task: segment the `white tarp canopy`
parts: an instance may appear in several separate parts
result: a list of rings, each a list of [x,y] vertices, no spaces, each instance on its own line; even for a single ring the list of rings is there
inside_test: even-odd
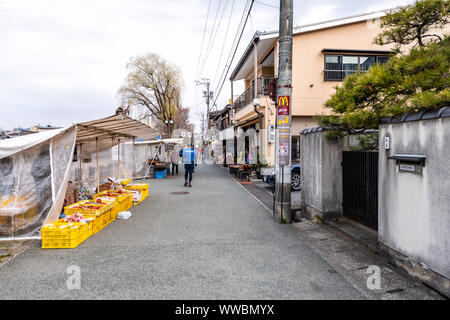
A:
[[[0,140],[0,159],[11,155],[34,146],[53,137],[58,135],[63,132],[69,129],[69,128],[50,130],[28,135],[18,137],[4,140]]]
[[[4,140],[0,141],[0,239],[27,239],[40,237],[40,227],[48,221],[53,221],[58,218],[63,205],[68,181],[69,170],[73,155],[77,130],[76,125],[67,128]]]
[[[114,174],[118,179],[122,172],[126,172],[133,165],[126,162],[130,157],[125,157],[126,154],[133,154],[133,146],[120,148],[126,142],[136,138],[151,139],[158,135],[151,127],[120,114],[105,118],[73,125],[69,127],[0,141],[0,240],[40,238],[40,229],[43,224],[57,220],[63,207],[68,181],[73,179],[75,170],[81,163],[81,150],[92,154],[94,161],[90,161],[90,166],[78,176],[79,180],[90,179],[94,181],[93,185],[98,187],[99,177],[99,164],[104,162],[111,167],[114,160],[117,164],[117,173],[104,170],[102,174],[110,176]],[[75,148],[80,148],[77,155],[78,162],[73,162]],[[115,147],[119,152],[114,152]]]
[[[174,138],[170,139],[167,139],[151,140],[135,142],[135,145],[148,144],[160,144],[158,143],[167,144],[172,144],[174,145],[183,144],[184,140],[183,138]]]
[[[150,127],[138,121],[121,114],[120,114],[96,120],[76,124],[78,127],[77,142],[89,141],[93,139],[104,140],[108,140],[112,138],[122,138],[122,142],[126,139],[142,138],[143,139],[153,139],[160,134]]]

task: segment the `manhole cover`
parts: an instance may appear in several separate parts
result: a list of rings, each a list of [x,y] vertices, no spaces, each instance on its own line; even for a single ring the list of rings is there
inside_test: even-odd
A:
[[[329,269],[328,272],[334,274],[339,273],[337,271],[333,269]]]
[[[170,194],[175,195],[185,195],[190,193],[188,192],[173,192]]]

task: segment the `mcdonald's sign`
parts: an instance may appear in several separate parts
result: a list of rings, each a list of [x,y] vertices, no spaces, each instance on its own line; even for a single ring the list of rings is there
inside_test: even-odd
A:
[[[278,103],[277,112],[279,116],[289,116],[290,112],[290,97],[288,96],[279,96],[278,101]]]

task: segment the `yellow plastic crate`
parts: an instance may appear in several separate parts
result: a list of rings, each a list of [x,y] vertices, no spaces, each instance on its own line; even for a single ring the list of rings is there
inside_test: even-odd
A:
[[[114,205],[113,209],[111,209],[112,220],[113,220],[117,219],[119,211],[119,204],[116,202]]]
[[[111,221],[116,219],[119,211],[119,202],[115,200],[118,199],[113,197],[108,197],[99,195],[95,195],[94,197],[96,200],[100,198],[102,202],[110,203],[112,204],[111,213]]]
[[[105,221],[104,219],[105,226],[107,225],[114,220],[113,218],[112,209],[108,211],[105,214]]]
[[[122,203],[123,206],[121,211],[118,212],[126,211],[132,207],[133,206],[132,195],[133,194],[129,194],[128,196]]]
[[[87,219],[90,218],[92,218],[93,219],[92,224],[92,234],[96,234],[97,233],[104,228],[107,223],[108,225],[107,218],[104,211],[104,213],[98,214],[100,213],[92,214],[88,214],[90,213],[83,214],[83,217]]]
[[[116,199],[116,201],[121,202],[125,201],[130,193],[126,191],[121,192],[123,193],[118,193],[117,191],[113,191],[107,190],[109,191],[104,191],[98,194],[94,195],[94,200],[95,200],[100,197],[111,197]]]
[[[117,191],[105,191],[95,195],[94,194],[94,199],[106,197],[111,197],[115,199],[116,200],[115,207],[113,212],[115,217],[117,217],[118,213],[127,210],[133,206],[132,195],[130,192],[125,191],[121,193],[115,192]]]
[[[93,225],[92,230],[93,228],[93,234],[95,234],[102,230],[108,223],[108,218],[105,212],[101,214],[95,215],[86,214],[85,217],[92,217],[94,218]]]
[[[45,225],[41,228],[42,244],[42,249],[70,248],[75,248],[92,234],[93,222],[89,221],[84,223],[67,223],[59,220],[54,223]]]
[[[129,184],[125,186],[125,189],[128,190],[149,190],[149,184],[137,183],[133,183],[135,184]]]
[[[113,205],[112,203],[104,204],[96,203],[95,201],[87,200],[83,200],[71,205],[65,207],[63,212],[67,215],[78,213],[85,214],[101,214],[111,209]],[[100,208],[98,209],[91,209],[84,207],[86,206],[95,206]]]
[[[141,200],[139,201],[133,201],[133,205],[136,205],[140,203],[145,200],[148,196],[149,195],[148,190],[148,189],[146,190],[142,190],[141,195]]]
[[[42,249],[71,249],[75,248],[81,244],[86,238],[86,237],[82,235],[78,237],[73,239],[42,239]]]
[[[118,180],[121,184],[122,185],[126,185],[130,183],[132,181],[129,179],[120,179]]]

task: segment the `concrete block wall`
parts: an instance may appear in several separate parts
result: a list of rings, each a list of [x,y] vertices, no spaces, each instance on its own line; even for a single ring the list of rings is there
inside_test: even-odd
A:
[[[306,217],[312,219],[315,215],[325,219],[335,218],[342,216],[342,151],[349,150],[349,146],[348,137],[338,141],[329,140],[325,137],[326,133],[324,128],[307,129],[301,133],[301,163],[302,167],[301,171],[302,181],[302,214]]]

